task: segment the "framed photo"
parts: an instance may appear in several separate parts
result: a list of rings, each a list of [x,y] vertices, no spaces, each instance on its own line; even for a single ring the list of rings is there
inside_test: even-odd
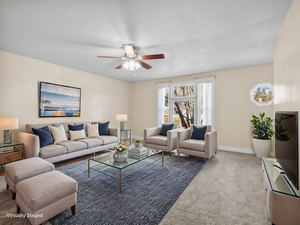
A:
[[[40,82],[39,97],[39,117],[79,117],[81,112],[81,89],[76,87],[72,87],[56,84],[44,82]]]
[[[274,88],[272,84],[270,83],[258,83],[252,87],[249,92],[249,100],[254,104],[259,107],[265,107],[270,106],[273,104],[274,100]]]

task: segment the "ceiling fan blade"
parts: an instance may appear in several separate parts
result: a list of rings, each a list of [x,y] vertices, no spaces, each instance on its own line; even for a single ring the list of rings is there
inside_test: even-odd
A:
[[[153,68],[153,67],[146,63],[144,63],[144,62],[139,60],[138,62],[139,62],[142,67],[148,70],[152,68]]]
[[[116,67],[115,69],[122,69],[124,64],[126,63],[126,62]]]
[[[158,59],[164,59],[164,57],[165,59],[164,54],[156,54],[152,55],[146,55],[142,56],[143,60],[147,60]]]
[[[135,55],[133,49],[133,47],[132,46],[123,44],[123,47],[127,55],[127,56],[132,57],[136,56]]]
[[[122,59],[124,57],[119,57],[105,56],[96,56],[99,58],[109,58]]]

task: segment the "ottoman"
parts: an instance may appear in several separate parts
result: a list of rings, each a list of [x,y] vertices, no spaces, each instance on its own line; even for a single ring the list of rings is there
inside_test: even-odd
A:
[[[5,166],[5,180],[7,184],[7,189],[10,187],[12,191],[12,197],[14,201],[16,194],[16,184],[19,182],[37,175],[45,173],[50,171],[54,171],[55,169],[54,165],[51,163],[38,157],[34,157],[32,158],[26,159],[19,161],[10,163],[6,165]]]
[[[17,203],[17,212],[19,213],[21,209],[26,216],[33,225],[42,223],[71,207],[72,213],[75,216],[75,207],[77,200],[77,182],[73,179],[62,173],[58,171],[52,171],[47,173],[41,174],[31,178],[22,181],[17,183],[16,201]]]

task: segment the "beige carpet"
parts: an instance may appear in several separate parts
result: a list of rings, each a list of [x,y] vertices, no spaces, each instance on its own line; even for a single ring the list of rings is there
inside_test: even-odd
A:
[[[197,175],[168,212],[159,225],[182,225],[186,224],[205,225],[221,224],[232,225],[269,225],[266,206],[261,185],[262,176],[260,171],[261,165],[261,159],[255,157],[255,155],[238,153],[223,151],[218,151],[217,155],[212,157],[211,161],[207,163],[203,170]]]
[[[218,151],[218,154],[211,159],[194,179],[191,183],[178,199],[163,219],[160,224],[163,225],[189,224],[202,225],[224,224],[229,225],[245,224],[258,225],[270,225],[267,215],[266,206],[261,185],[261,172],[260,174],[261,160],[252,155],[222,151]],[[6,190],[5,185],[4,176],[0,176],[0,224],[20,224],[25,225],[30,223],[27,219],[17,218],[8,218],[6,213],[16,213],[16,208],[15,201],[11,201],[11,190]],[[47,225],[52,224],[47,221]],[[174,155],[170,157],[178,157]]]

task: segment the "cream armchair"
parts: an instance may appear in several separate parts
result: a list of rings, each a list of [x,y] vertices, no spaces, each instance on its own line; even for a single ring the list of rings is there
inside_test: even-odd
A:
[[[161,135],[159,135],[161,130],[161,127],[157,127],[144,129],[144,141],[143,145],[146,147],[151,148],[162,150],[169,153],[171,156],[171,152],[176,149],[177,143],[177,131],[185,128],[179,128],[179,124],[174,124],[174,125],[173,129],[167,132],[167,136]]]
[[[180,157],[180,153],[204,158],[208,161],[210,160],[211,156],[217,152],[217,131],[215,130],[211,130],[211,126],[207,126],[207,128],[204,140],[191,139],[192,133],[192,127],[184,130],[181,130],[177,131],[177,148],[178,158]]]

